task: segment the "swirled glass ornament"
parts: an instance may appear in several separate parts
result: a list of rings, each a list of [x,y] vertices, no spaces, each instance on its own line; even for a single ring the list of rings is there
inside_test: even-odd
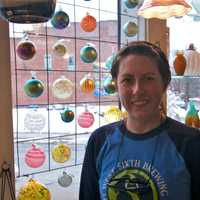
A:
[[[80,83],[81,91],[84,93],[92,93],[94,91],[95,87],[95,82],[92,78],[85,76],[85,77],[81,79]]]
[[[73,121],[74,117],[74,112],[68,108],[64,109],[60,114],[61,114],[61,118],[63,121],[68,123],[69,122]]]
[[[114,54],[110,56],[106,59],[105,65],[108,70],[111,70],[113,61],[115,58],[116,54]]]
[[[91,45],[89,44],[81,48],[80,53],[80,57],[82,61],[86,63],[90,63],[94,62],[97,58],[97,53],[96,49]]]
[[[84,128],[88,128],[93,125],[93,124],[95,120],[94,116],[91,112],[87,111],[83,112],[78,116],[78,123],[80,127]]]
[[[60,175],[58,178],[58,184],[62,187],[67,187],[71,185],[72,181],[72,176],[69,175],[64,171],[61,177]]]
[[[63,39],[59,40],[54,44],[52,48],[53,52],[55,55],[65,59],[69,57],[69,51],[65,43],[65,41],[66,40]]]
[[[35,56],[36,52],[36,48],[33,42],[28,39],[27,39],[20,41],[17,45],[16,50],[16,54],[19,55],[17,56],[23,60],[29,60],[33,58]]]
[[[37,98],[37,97],[41,96],[44,90],[44,85],[42,81],[33,77],[32,78],[32,79],[27,80],[24,85],[24,91],[26,95],[33,98]]]
[[[128,22],[124,24],[123,29],[123,31],[127,37],[131,37],[135,36],[138,32],[138,26],[135,22],[131,21],[128,21]]]
[[[140,0],[124,0],[124,4],[125,4],[127,8],[131,9],[136,7],[138,5],[139,1]]]
[[[21,187],[17,196],[17,200],[51,200],[51,196],[50,192],[44,185],[37,181],[33,179],[30,179],[25,185]]]
[[[60,145],[56,145],[52,150],[52,156],[53,160],[59,163],[63,163],[69,160],[71,155],[71,150],[67,145],[63,144],[58,144]]]
[[[68,79],[63,76],[61,76],[61,77],[55,80],[52,85],[52,92],[53,96],[57,98],[62,100],[67,99],[73,94],[74,86],[75,85],[71,82],[72,81]]]
[[[24,127],[30,131],[33,132],[39,132],[44,128],[46,123],[46,119],[44,115],[41,113],[40,113],[36,110],[32,110],[29,112],[27,112],[24,118]]]
[[[104,113],[104,119],[109,123],[110,123],[121,120],[123,117],[122,113],[120,109],[114,106],[110,106]]]
[[[25,162],[29,167],[33,168],[37,168],[43,165],[45,161],[45,157],[46,157],[43,149],[42,149],[38,147],[35,146],[37,145],[32,144],[32,145],[31,149],[28,150],[25,155]]]
[[[95,30],[96,26],[96,21],[95,17],[94,17],[88,13],[87,14],[82,20],[81,19],[80,25],[82,29],[86,32],[91,32]]]
[[[69,15],[63,11],[61,10],[60,10],[56,12],[55,13],[51,19],[51,23],[54,28],[58,29],[62,29],[66,28],[69,24],[70,18],[69,20]]]

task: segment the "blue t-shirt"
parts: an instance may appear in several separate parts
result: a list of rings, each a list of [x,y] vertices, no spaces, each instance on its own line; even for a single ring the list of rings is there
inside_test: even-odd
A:
[[[187,127],[167,117],[167,120],[157,128],[145,134],[140,135],[129,132],[125,127],[123,122],[124,121],[105,126],[99,129],[93,133],[89,141],[85,156],[82,173],[80,189],[80,200],[137,200],[190,200],[195,198],[191,198],[193,190],[191,190],[192,185],[190,168],[186,161],[184,152],[187,147],[187,143],[182,141],[191,141],[191,139],[199,135],[198,131]],[[181,139],[179,139],[180,133],[177,137],[177,132],[182,130]],[[185,132],[189,131],[190,135],[186,137]]]

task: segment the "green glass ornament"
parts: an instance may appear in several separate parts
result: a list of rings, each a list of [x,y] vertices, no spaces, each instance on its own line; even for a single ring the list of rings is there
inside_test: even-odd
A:
[[[111,78],[113,77],[108,76],[103,83],[103,86],[106,93],[111,94],[115,93],[116,91],[115,83],[113,79]]]
[[[27,96],[34,98],[36,98],[42,95],[42,94],[44,90],[44,85],[42,81],[37,79],[33,77],[32,78],[32,79],[27,80],[24,85],[24,92],[25,92]]]
[[[89,44],[81,48],[80,53],[80,57],[82,61],[86,63],[90,63],[94,62],[97,58],[97,53],[96,49],[91,45]]]
[[[128,22],[124,24],[123,29],[123,31],[127,37],[131,37],[135,36],[138,32],[138,27],[136,23],[132,21],[128,21]]]
[[[68,14],[61,10],[56,12],[55,13],[52,18],[51,21],[52,26],[57,29],[62,29],[66,28],[69,24],[69,20],[70,22]]]
[[[139,1],[140,0],[124,0],[124,4],[125,4],[127,8],[131,9],[136,7],[138,5]]]
[[[67,109],[63,109],[65,110],[59,114],[61,114],[61,118],[63,121],[68,123],[69,122],[73,121],[74,117],[74,112],[68,108],[65,108]]]
[[[115,58],[116,54],[114,54],[110,56],[106,59],[105,65],[107,69],[111,70],[113,61]]]

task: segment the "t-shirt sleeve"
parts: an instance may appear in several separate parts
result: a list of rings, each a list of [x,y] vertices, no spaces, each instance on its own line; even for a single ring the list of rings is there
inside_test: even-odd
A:
[[[98,174],[96,170],[96,161],[97,151],[97,147],[95,143],[95,137],[90,137],[90,138],[88,141],[83,164],[82,169],[80,185],[79,198],[79,200],[100,200],[99,188],[98,179]]]

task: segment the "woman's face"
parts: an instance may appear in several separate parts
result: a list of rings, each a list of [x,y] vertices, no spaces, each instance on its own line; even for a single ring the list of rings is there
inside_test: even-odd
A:
[[[161,76],[156,65],[155,61],[145,56],[137,55],[129,55],[122,59],[120,63],[119,70],[116,82],[118,92],[121,102],[131,118],[133,119],[137,119],[141,120],[150,119],[155,116],[159,114],[160,110],[159,111],[159,106],[163,96],[165,89]]]

